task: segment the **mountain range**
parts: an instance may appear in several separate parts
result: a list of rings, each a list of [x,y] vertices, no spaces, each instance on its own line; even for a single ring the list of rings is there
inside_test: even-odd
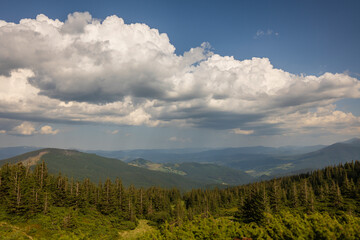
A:
[[[50,173],[56,173],[60,172],[70,178],[79,179],[88,178],[94,182],[105,181],[107,177],[111,179],[120,178],[126,186],[133,185],[140,187],[158,186],[171,188],[177,187],[183,190],[194,188],[219,187],[244,184],[254,181],[311,171],[323,167],[360,159],[360,138],[355,138],[350,140],[333,144],[329,146],[288,147],[272,148],[259,146],[255,147],[230,148],[222,149],[186,149],[107,151],[92,151],[86,153],[75,150],[68,150],[51,148],[39,149],[27,147],[0,148],[0,157],[8,157],[18,153],[19,155],[0,160],[0,166],[6,163],[13,163],[22,162],[26,165],[33,166],[40,161],[46,162]]]
[[[112,180],[120,178],[125,186],[134,185],[137,187],[147,187],[156,186],[169,188],[176,187],[182,190],[186,190],[194,188],[203,188],[215,186],[221,187],[231,185],[248,183],[252,181],[252,177],[244,172],[224,167],[219,167],[213,164],[202,164],[194,163],[187,166],[179,165],[180,168],[178,172],[174,171],[155,171],[147,168],[135,166],[117,159],[103,157],[95,154],[85,153],[74,150],[69,150],[48,148],[34,151],[19,155],[8,159],[0,160],[0,166],[7,163],[17,163],[21,162],[26,166],[32,167],[43,160],[46,164],[50,173],[60,173],[74,179],[81,180],[87,178],[94,182],[104,181],[108,178]],[[215,170],[216,175],[212,174]]]

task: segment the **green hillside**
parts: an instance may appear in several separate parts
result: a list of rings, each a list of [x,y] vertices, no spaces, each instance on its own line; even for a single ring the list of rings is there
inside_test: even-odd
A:
[[[0,165],[7,163],[13,163],[22,162],[26,165],[34,165],[40,161],[44,161],[47,165],[49,172],[56,174],[60,172],[67,177],[81,180],[87,178],[94,182],[104,181],[108,178],[114,180],[119,177],[125,186],[134,185],[137,187],[146,187],[157,186],[169,188],[172,187],[177,187],[184,190],[199,187],[203,187],[206,185],[183,177],[179,175],[175,174],[160,172],[156,172],[141,168],[129,165],[121,160],[102,157],[95,154],[84,153],[73,150],[49,149],[51,148],[38,150],[0,161]]]
[[[359,141],[353,141],[346,143],[337,143],[329,146],[320,150],[302,155],[295,158],[294,164],[299,168],[305,168],[309,167],[316,168],[320,168],[331,165],[335,165],[341,163],[349,162],[353,160],[357,160],[360,159],[360,145]]]
[[[236,185],[248,183],[254,179],[251,176],[242,171],[214,164],[206,164],[202,163],[186,162],[187,163],[173,164],[169,164],[173,169],[186,173],[186,176],[197,181],[208,182],[212,182],[215,184],[232,185]]]
[[[209,184],[230,185],[234,185],[245,184],[250,182],[254,179],[248,174],[242,171],[215,164],[210,164],[190,162],[178,163],[154,163],[148,160],[137,158],[128,163],[131,165],[140,167],[145,168],[150,170],[173,173],[177,174],[182,175],[187,178],[193,180],[197,182],[201,182]]]

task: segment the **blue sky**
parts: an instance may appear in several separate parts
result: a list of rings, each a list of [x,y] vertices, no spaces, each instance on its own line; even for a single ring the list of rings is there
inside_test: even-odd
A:
[[[2,42],[5,54],[0,59],[0,73],[3,77],[3,83],[7,82],[21,89],[26,85],[39,97],[13,98],[23,93],[9,94],[0,99],[0,146],[31,145],[91,149],[159,148],[188,147],[212,147],[262,145],[268,146],[326,144],[357,136],[360,132],[359,88],[360,70],[360,3],[356,1],[101,1],[8,1],[1,1],[0,17],[7,25],[0,25]],[[87,76],[76,67],[76,63],[87,57],[74,43],[79,36],[90,36],[85,28],[75,33],[74,23],[60,33],[62,37],[71,35],[77,52],[71,69],[74,79],[59,73],[52,67],[67,63],[51,58],[45,54],[33,58],[39,51],[56,52],[54,38],[34,42],[29,35],[21,35],[17,27],[9,26],[9,21],[18,24],[22,18],[35,19],[38,14],[43,14],[49,19],[64,23],[73,12],[87,12],[91,15],[72,15],[75,20],[83,19],[87,25],[95,25],[95,20],[103,21],[109,16],[114,15],[123,19],[125,25],[141,23],[159,31],[160,35],[150,36],[147,28],[136,28],[125,30],[114,27],[114,38],[142,30],[147,42],[158,44],[155,50],[167,57],[164,61],[149,57],[134,59],[140,63],[130,66],[135,70],[129,73],[125,70],[112,68],[116,62],[106,65],[94,75],[92,66]],[[111,52],[112,59],[122,59],[131,51],[138,56],[132,42],[144,45],[144,41],[137,36],[129,42],[124,41],[127,52],[118,53],[118,45],[110,46],[107,52],[92,47],[88,50],[97,56]],[[8,39],[22,39],[21,43],[30,47],[23,49]],[[249,60],[252,72],[246,75],[246,69],[244,60]],[[187,52],[192,48],[197,50],[188,54],[192,60],[182,60]],[[108,39],[95,39],[100,45],[108,40],[113,45],[110,34]],[[196,61],[180,69],[176,67],[188,61]],[[188,87],[181,89],[176,85],[179,81]],[[14,103],[26,102],[24,109]],[[35,33],[38,29],[22,24]],[[131,31],[120,35],[116,35],[116,31]],[[161,38],[160,33],[166,33],[168,40]],[[32,47],[38,51],[26,53]],[[150,66],[152,62],[156,63],[154,69]],[[16,79],[14,71],[20,71]],[[16,54],[6,53],[12,49]],[[143,79],[144,74],[151,77]],[[60,105],[63,109],[55,111]],[[265,58],[269,61],[257,61]],[[221,91],[217,89],[220,83]]]

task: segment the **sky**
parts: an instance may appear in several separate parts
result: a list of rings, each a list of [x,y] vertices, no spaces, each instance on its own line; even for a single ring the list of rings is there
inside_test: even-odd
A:
[[[215,148],[226,147],[302,145],[329,144],[360,136],[360,1],[107,1],[1,1],[0,16],[0,147],[27,146],[109,150],[167,148]]]

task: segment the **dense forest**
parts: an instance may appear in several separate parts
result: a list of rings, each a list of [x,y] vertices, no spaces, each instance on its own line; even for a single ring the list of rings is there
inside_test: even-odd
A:
[[[130,229],[136,229],[140,222],[148,227],[141,235],[140,239],[316,239],[360,239],[360,162],[356,161],[337,166],[332,166],[306,174],[286,177],[223,189],[195,189],[188,192],[180,192],[177,188],[167,189],[156,187],[146,188],[124,187],[120,179],[94,183],[87,179],[78,182],[60,174],[54,175],[49,174],[45,162],[41,163],[32,168],[25,166],[21,163],[3,165],[0,170],[0,239],[118,239],[124,237],[123,233]]]

